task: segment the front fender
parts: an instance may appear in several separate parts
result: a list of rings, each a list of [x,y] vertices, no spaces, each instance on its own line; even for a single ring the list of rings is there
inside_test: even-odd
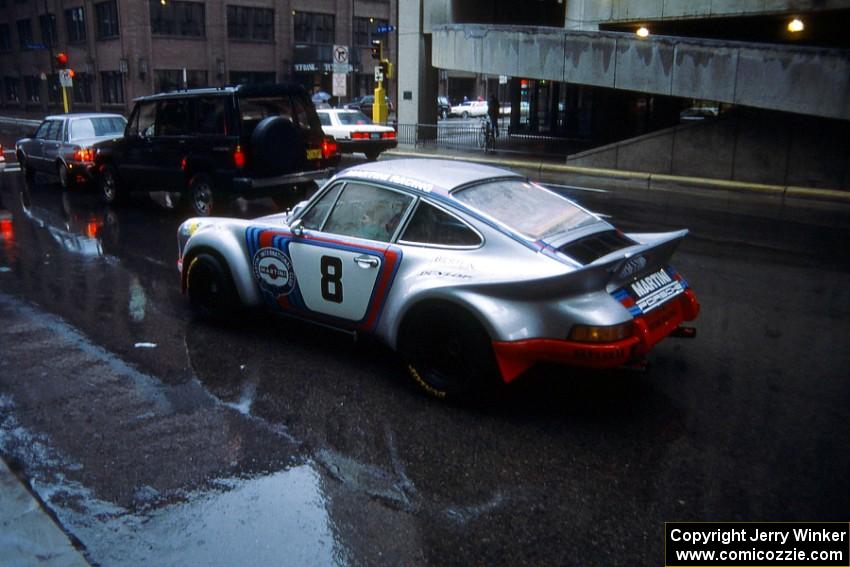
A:
[[[247,255],[247,251],[244,237],[240,237],[235,234],[236,229],[212,226],[200,231],[191,237],[187,243],[183,254],[182,279],[185,286],[185,277],[193,256],[206,250],[217,254],[227,265],[242,304],[246,306],[257,306],[262,302],[255,282],[252,276],[252,267]],[[184,261],[189,258],[189,262]]]

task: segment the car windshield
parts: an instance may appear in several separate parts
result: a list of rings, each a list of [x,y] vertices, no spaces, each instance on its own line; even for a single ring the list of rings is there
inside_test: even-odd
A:
[[[452,195],[457,200],[503,224],[525,236],[532,239],[540,239],[596,222],[596,217],[570,201],[536,184],[516,179],[509,179],[484,183],[460,190]]]
[[[125,127],[125,119],[116,116],[114,117],[97,117],[76,119],[70,122],[70,139],[74,140],[101,136],[122,135]]]
[[[355,125],[372,124],[372,120],[361,112],[357,111],[358,112],[341,112],[337,114],[339,121],[342,125]]]

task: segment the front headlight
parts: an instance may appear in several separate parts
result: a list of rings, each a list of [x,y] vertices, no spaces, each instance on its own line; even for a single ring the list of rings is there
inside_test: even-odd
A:
[[[620,324],[611,326],[605,326],[583,325],[577,324],[572,327],[568,339],[579,342],[590,342],[594,343],[611,342],[616,342],[631,337],[633,333],[633,323],[631,321]]]

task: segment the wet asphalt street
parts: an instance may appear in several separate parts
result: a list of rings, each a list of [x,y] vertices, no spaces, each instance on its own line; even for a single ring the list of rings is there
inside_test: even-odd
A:
[[[555,367],[536,368],[488,407],[451,407],[426,397],[409,384],[400,362],[383,346],[301,323],[259,317],[236,327],[217,327],[193,320],[178,284],[175,231],[184,216],[144,196],[121,208],[105,208],[92,193],[63,193],[54,181],[43,177],[27,188],[20,173],[0,173],[0,455],[25,477],[93,564],[109,565],[661,565],[664,521],[847,520],[850,509],[850,430],[846,425],[850,355],[850,215],[829,206],[787,207],[767,200],[565,190],[627,230],[694,229],[673,260],[703,303],[696,340],[668,339],[654,350],[650,371],[584,372]],[[230,214],[249,217],[273,211],[271,200],[235,206]]]

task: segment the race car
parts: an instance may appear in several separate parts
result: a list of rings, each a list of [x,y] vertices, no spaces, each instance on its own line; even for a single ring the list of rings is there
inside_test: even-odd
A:
[[[374,335],[404,356],[411,377],[427,392],[439,398],[469,398],[496,384],[512,382],[537,362],[545,361],[580,367],[607,368],[641,362],[654,345],[671,334],[687,336],[695,330],[680,325],[697,317],[700,306],[686,279],[667,262],[688,231],[625,234],[587,209],[514,172],[488,166],[450,160],[399,159],[364,164],[344,170],[328,181],[310,200],[298,204],[292,211],[253,219],[192,218],[178,228],[179,266],[183,289],[197,313],[214,318],[232,317],[243,308],[264,306],[275,312],[354,332]]]

